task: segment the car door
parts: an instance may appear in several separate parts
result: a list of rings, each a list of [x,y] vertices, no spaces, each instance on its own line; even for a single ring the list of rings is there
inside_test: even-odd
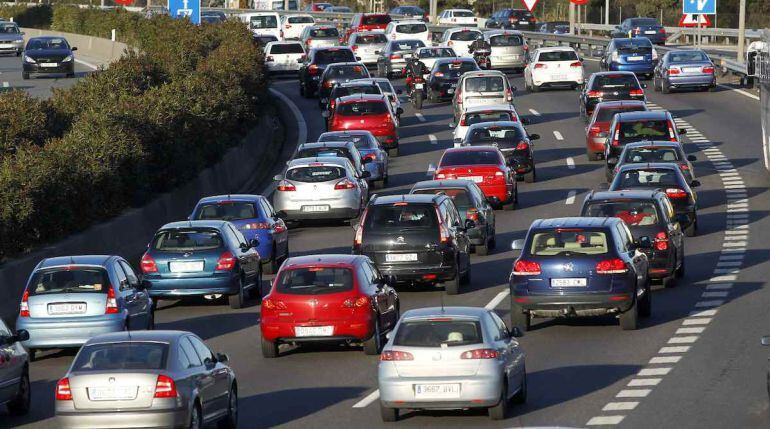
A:
[[[521,385],[525,376],[524,355],[517,340],[511,336],[510,332],[505,324],[499,316],[491,309],[488,314],[490,318],[494,323],[498,333],[500,342],[506,353],[504,357],[504,362],[506,374],[508,378],[508,382],[511,390]]]
[[[272,226],[273,234],[273,239],[276,244],[276,250],[278,254],[288,256],[288,229],[283,220],[278,217],[277,216],[272,206],[266,198],[262,198],[261,201],[262,207],[265,215]]]
[[[675,216],[675,212],[673,206],[670,202],[667,197],[660,199],[661,212],[667,224],[667,228],[669,236],[678,252],[678,256],[682,262],[685,256],[684,251],[684,233],[679,222],[676,221]]]
[[[482,190],[474,183],[471,188],[476,207],[478,208],[483,218],[483,223],[486,228],[488,234],[492,236],[495,232],[495,215],[493,207],[492,207],[484,196]]]
[[[117,261],[117,265],[116,270],[122,270],[132,291],[131,301],[130,305],[134,307],[134,313],[132,317],[132,324],[134,329],[145,329],[148,325],[150,315],[152,311],[152,301],[147,291],[141,287],[138,277],[130,266],[126,261],[121,259]]]
[[[394,325],[395,301],[392,295],[392,288],[384,283],[384,280],[372,263],[368,261],[363,261],[362,267],[366,277],[366,281],[368,284],[372,293],[376,296],[381,326],[384,329],[391,329]]]
[[[192,336],[187,335],[179,340],[179,345],[190,363],[189,372],[190,381],[192,389],[196,392],[201,406],[201,411],[205,420],[208,420],[210,416],[216,413],[216,409],[215,394],[216,390],[214,377],[210,368],[206,367],[197,352],[191,341]]]
[[[449,225],[452,225],[454,235],[455,235],[460,253],[459,257],[463,267],[466,269],[470,269],[470,243],[464,224],[464,219],[460,219],[459,214],[454,204],[448,198],[444,203],[449,219]]]
[[[621,222],[616,225],[615,235],[622,251],[628,254],[632,261],[637,277],[637,284],[642,286],[647,273],[647,257],[640,251],[635,248],[632,234],[625,223]]]
[[[230,233],[231,239],[234,240],[232,247],[237,251],[238,258],[246,277],[246,283],[251,283],[256,276],[259,268],[257,265],[259,260],[258,257],[258,252],[247,243],[245,237],[232,225],[228,223],[226,226]]]
[[[192,335],[187,337],[195,350],[205,369],[210,380],[208,387],[210,394],[210,406],[208,412],[204,412],[206,420],[220,416],[226,413],[229,405],[228,400],[230,387],[229,382],[229,375],[226,367],[222,364],[218,363],[214,355],[201,339],[196,336]]]
[[[375,264],[371,262],[367,262],[367,263],[374,273],[377,285],[381,285],[382,291],[387,297],[388,308],[387,319],[387,325],[390,329],[394,328],[399,318],[399,304],[397,292],[392,285],[387,283]]]
[[[139,304],[137,301],[136,289],[132,287],[129,283],[126,275],[122,268],[117,264],[117,261],[113,261],[108,269],[112,271],[116,277],[117,281],[117,287],[115,291],[119,306],[121,302],[128,313],[127,327],[132,330],[141,329],[146,326],[139,310]]]
[[[20,358],[17,345],[13,343],[6,344],[7,339],[11,337],[12,333],[1,319],[0,322],[0,405],[14,398],[18,388],[23,369],[24,361]]]

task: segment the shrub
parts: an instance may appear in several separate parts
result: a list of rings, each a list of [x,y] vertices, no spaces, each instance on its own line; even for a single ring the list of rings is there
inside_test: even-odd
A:
[[[20,147],[28,145],[43,145],[47,138],[51,137],[50,129],[52,124],[49,120],[49,109],[45,103],[23,91],[13,91],[0,97],[0,157],[7,156],[17,151]]]

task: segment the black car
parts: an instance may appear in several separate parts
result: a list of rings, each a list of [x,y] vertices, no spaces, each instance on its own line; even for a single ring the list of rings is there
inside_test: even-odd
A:
[[[323,108],[325,104],[323,100],[329,100],[329,95],[333,87],[338,84],[347,82],[351,80],[366,78],[370,77],[368,70],[364,64],[357,62],[341,62],[331,64],[325,69],[320,78],[318,91],[319,101],[319,106]]]
[[[612,180],[613,168],[618,163],[618,158],[626,144],[641,141],[653,141],[668,140],[672,142],[680,142],[680,135],[686,134],[686,129],[676,129],[672,115],[667,111],[637,111],[618,113],[614,116],[609,128],[605,150],[605,156],[608,180]]]
[[[403,39],[399,40],[391,40],[381,51],[377,52],[377,73],[378,77],[390,79],[395,76],[404,76],[406,71],[407,63],[414,56],[414,51],[421,47],[425,47],[425,43],[421,40],[417,39]]]
[[[570,23],[567,21],[551,21],[549,22],[545,22],[540,24],[538,31],[542,33],[553,34],[568,34],[570,29],[569,28]]]
[[[626,19],[610,33],[613,38],[640,37],[645,37],[655,44],[661,45],[665,45],[667,37],[665,29],[656,18],[636,17]]]
[[[700,186],[700,182],[696,180],[689,183],[676,163],[651,163],[649,164],[629,164],[621,167],[609,187],[610,191],[645,189],[659,189],[665,192],[674,207],[676,218],[684,230],[687,236],[695,236],[698,227],[697,214],[697,196],[693,188]]]
[[[367,255],[383,274],[393,275],[398,283],[425,283],[430,284],[443,283],[447,294],[453,295],[459,293],[461,284],[469,284],[471,275],[470,244],[467,231],[476,226],[474,221],[461,218],[452,198],[444,194],[418,195],[417,194],[374,197],[369,203],[356,229],[352,253]]]
[[[481,71],[476,62],[471,58],[466,58],[459,57],[455,58],[443,58],[436,60],[428,78],[428,100],[432,102],[436,102],[443,99],[452,98],[456,89],[460,76],[469,71]]]
[[[517,178],[523,178],[526,183],[536,182],[536,170],[534,158],[534,151],[532,141],[540,139],[539,134],[528,134],[521,123],[512,121],[498,121],[496,122],[481,122],[470,126],[461,144],[463,146],[471,146],[492,145],[498,147],[505,157],[506,164],[516,172]]]
[[[327,66],[333,63],[339,63],[356,62],[357,58],[349,47],[323,47],[321,48],[314,48],[310,50],[304,59],[299,59],[302,63],[298,73],[299,81],[299,91],[301,95],[307,98],[311,98],[315,95],[319,88],[319,83],[322,75]]]
[[[75,77],[74,66],[75,61],[73,52],[77,50],[77,47],[71,47],[64,37],[53,37],[48,36],[40,37],[30,38],[27,43],[23,52],[23,67],[22,76],[25,80],[30,78],[30,74],[64,74],[68,77]]]
[[[496,245],[495,230],[495,216],[494,209],[489,203],[483,192],[475,182],[467,180],[449,180],[436,180],[422,181],[414,184],[410,192],[412,194],[437,194],[442,193],[451,197],[462,219],[469,219],[475,222],[475,227],[468,229],[467,234],[473,249],[477,255],[487,255],[490,249],[494,249]]]
[[[402,15],[414,19],[421,20],[424,22],[429,22],[428,14],[421,8],[417,6],[412,6],[406,5],[404,6],[398,6],[391,9],[388,13],[390,15]]]
[[[486,28],[491,29],[511,29],[531,31],[535,31],[537,27],[536,19],[532,13],[524,9],[511,9],[509,8],[500,10],[492,14],[486,21]]]
[[[674,286],[676,279],[684,276],[685,266],[684,239],[683,231],[676,217],[672,203],[664,192],[659,190],[633,190],[629,191],[603,192],[591,192],[584,201],[580,216],[589,217],[616,217],[622,219],[629,228],[636,242],[642,237],[649,237],[653,246],[641,250],[647,255],[649,263],[648,272],[650,278],[662,280],[665,287]]]
[[[339,98],[351,95],[359,94],[382,95],[382,91],[376,83],[369,81],[365,81],[361,82],[346,82],[340,83],[336,81],[326,97],[322,96],[319,100],[320,105],[323,110],[333,110],[334,106],[334,101]]]
[[[648,259],[640,249],[649,248],[652,243],[646,237],[635,242],[630,231],[623,221],[617,218],[599,217],[536,219],[530,227],[525,239],[513,241],[513,250],[521,250],[521,254],[515,261],[509,282],[511,299],[511,325],[527,331],[530,327],[532,317],[560,317],[618,315],[622,330],[633,330],[637,328],[639,316],[649,316],[651,312],[651,295],[648,274]]]
[[[647,84],[641,84],[636,75],[632,72],[598,72],[591,75],[587,83],[582,90],[579,98],[581,118],[585,121],[592,115],[596,104],[606,101],[633,100],[647,101],[644,90]]]
[[[678,164],[689,184],[695,179],[695,175],[693,167],[691,163],[698,159],[693,155],[686,155],[682,144],[677,142],[667,141],[643,141],[626,144],[618,159],[615,168],[607,171],[612,171],[612,177],[614,177],[614,173],[618,171],[621,165],[630,164],[661,163],[674,163]]]
[[[263,48],[270,42],[276,42],[280,40],[276,36],[268,34],[253,34],[252,39],[255,44],[261,48]]]

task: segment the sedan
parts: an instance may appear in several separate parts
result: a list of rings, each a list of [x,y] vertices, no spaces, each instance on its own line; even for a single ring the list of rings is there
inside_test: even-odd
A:
[[[618,163],[614,169],[613,174],[619,170],[621,166],[629,164],[666,163],[674,163],[678,164],[688,183],[696,179],[693,167],[691,163],[698,159],[693,155],[686,155],[683,146],[679,142],[663,141],[644,141],[642,142],[630,143],[625,146],[618,159]]]
[[[594,112],[590,117],[588,125],[586,128],[586,153],[589,161],[602,159],[606,148],[606,140],[609,133],[610,124],[613,119],[615,114],[624,112],[639,111],[648,111],[645,101],[608,101],[599,103],[594,107]]]
[[[657,66],[654,73],[654,89],[665,94],[669,93],[673,89],[693,88],[712,91],[716,90],[716,67],[705,52],[698,50],[678,50],[667,52]]]
[[[428,88],[427,95],[429,101],[434,103],[446,99],[453,98],[460,78],[464,73],[474,71],[480,71],[476,62],[471,58],[456,57],[458,58],[444,58],[436,60],[428,78]]]
[[[23,53],[23,67],[22,76],[24,80],[29,79],[31,74],[64,74],[68,77],[74,77],[74,56],[73,52],[77,50],[77,47],[71,47],[65,38],[59,37],[47,37],[40,37],[30,38],[27,43]]]
[[[329,101],[329,95],[332,89],[335,85],[347,82],[355,79],[370,78],[369,72],[364,64],[357,62],[347,62],[343,63],[335,63],[331,64],[325,69],[320,78],[318,94],[319,98],[319,107],[326,108],[324,100]]]
[[[434,47],[431,46],[427,47],[419,48],[414,52],[414,57],[424,64],[426,70],[431,70],[436,61],[441,58],[455,58],[457,55],[453,48],[447,47]]]
[[[305,47],[306,51],[308,51],[313,48],[328,47],[339,46],[340,34],[336,27],[330,26],[313,25],[305,28],[301,34],[299,39]]]
[[[0,22],[0,53],[12,53],[19,57],[23,51],[24,41],[23,37],[25,33],[21,31],[16,23],[10,22]]]
[[[631,72],[601,72],[594,73],[590,76],[579,97],[580,109],[581,118],[585,121],[592,115],[594,109],[598,103],[606,101],[612,101],[633,100],[647,102],[644,90],[647,84],[641,84],[636,76]]]
[[[450,123],[450,128],[454,128],[453,139],[455,147],[459,147],[465,137],[470,126],[482,122],[510,121],[517,122],[522,121],[515,109],[514,105],[510,103],[503,104],[496,104],[476,106],[463,109],[462,113],[460,114],[459,121]]]
[[[519,328],[509,329],[494,311],[472,307],[436,307],[411,310],[405,313],[396,327],[381,355],[378,370],[381,418],[387,422],[397,421],[401,409],[439,410],[454,409],[486,408],[491,419],[500,420],[505,418],[511,401],[524,404],[527,396],[527,380],[524,354],[516,338],[521,335]]]
[[[399,150],[398,123],[397,115],[403,113],[403,109],[399,107],[396,111],[396,115],[393,114],[392,106],[385,96],[365,95],[354,95],[338,99],[334,109],[328,113],[329,131],[367,130],[372,133],[388,152],[389,156],[398,156]]]
[[[421,40],[415,39],[405,39],[401,40],[390,41],[383,50],[379,52],[377,63],[378,76],[389,79],[396,75],[402,75],[406,65],[407,58],[411,58],[415,50],[422,47],[425,47],[425,43]]]
[[[525,182],[532,183],[536,181],[536,170],[534,158],[533,142],[541,137],[537,134],[528,134],[520,122],[506,121],[483,122],[472,125],[459,146],[468,146],[491,145],[499,149],[503,155],[507,166],[514,170],[518,178],[523,178]]]
[[[382,188],[388,184],[388,173],[389,157],[387,152],[381,145],[376,138],[371,132],[363,130],[354,130],[352,131],[340,131],[328,132],[321,134],[318,138],[318,142],[352,142],[361,155],[364,167],[370,174],[369,180],[373,183],[379,181]]]
[[[29,356],[21,342],[29,339],[29,332],[22,330],[13,335],[1,318],[0,320],[0,355],[4,357],[4,363],[0,365],[0,386],[4,386],[0,391],[0,407],[4,404],[10,415],[19,416],[28,414],[31,403],[31,388],[29,374]]]
[[[64,377],[57,382],[55,388],[55,414],[59,426],[65,429],[92,427],[129,428],[200,428],[215,422],[228,429],[236,429],[238,421],[238,389],[234,372],[227,364],[228,356],[219,353],[214,354],[197,335],[183,331],[142,331],[100,335],[91,339],[80,349]]]

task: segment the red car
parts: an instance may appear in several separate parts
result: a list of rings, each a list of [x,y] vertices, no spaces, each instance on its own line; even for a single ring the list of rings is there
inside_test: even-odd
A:
[[[385,30],[387,26],[392,20],[389,14],[382,13],[358,13],[353,16],[350,24],[345,33],[342,43],[347,44],[349,37],[352,33],[357,32],[380,30]]]
[[[614,101],[602,102],[597,104],[586,128],[586,151],[589,161],[600,160],[604,155],[606,139],[609,133],[609,127],[615,114],[618,113],[636,111],[648,111],[647,104],[643,101],[636,101],[628,100],[626,101]]]
[[[262,355],[267,358],[277,357],[281,343],[300,344],[309,342],[352,343],[363,343],[364,352],[369,355],[379,354],[384,342],[384,335],[394,328],[400,316],[400,303],[396,291],[389,285],[394,283],[392,276],[383,276],[367,256],[359,255],[311,255],[289,258],[283,263],[274,281],[270,292],[262,299],[260,324]]]
[[[475,182],[481,189],[488,200],[494,205],[509,210],[513,210],[518,198],[516,172],[506,165],[505,158],[501,151],[495,146],[468,146],[448,149],[444,153],[434,174],[434,180],[453,179],[463,179]]]
[[[328,131],[337,131],[360,130],[370,131],[388,152],[388,156],[398,156],[398,150],[399,142],[397,130],[397,121],[396,116],[403,113],[403,109],[399,107],[396,112],[393,111],[390,103],[386,97],[381,95],[356,94],[338,98],[333,108],[328,111]],[[327,115],[326,111],[321,114]]]
[[[325,10],[327,8],[333,6],[331,3],[311,3],[311,4],[307,6],[305,10],[308,11],[317,12],[321,12]]]

